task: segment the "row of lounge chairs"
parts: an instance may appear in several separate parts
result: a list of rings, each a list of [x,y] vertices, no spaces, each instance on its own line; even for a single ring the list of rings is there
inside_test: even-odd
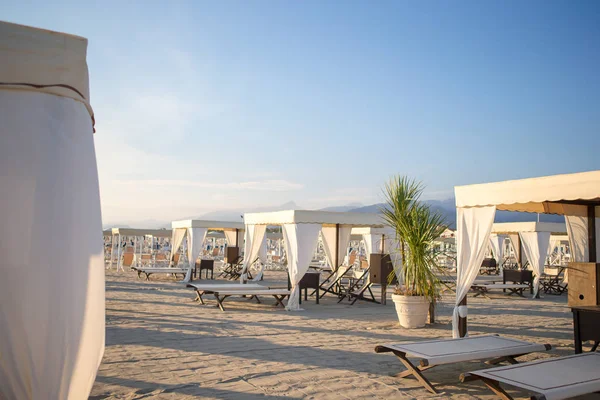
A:
[[[495,365],[504,362],[511,365],[464,373],[460,375],[460,382],[480,380],[501,399],[510,400],[514,398],[499,384],[506,384],[535,393],[531,398],[537,400],[559,400],[600,391],[600,353],[588,353],[556,358],[550,358],[519,364],[516,358],[534,352],[543,352],[551,349],[550,344],[539,344],[493,335],[484,335],[465,338],[434,340],[381,345],[374,348],[377,353],[394,353],[407,369],[396,376],[400,378],[414,377],[431,393],[438,393],[430,381],[424,376],[423,372],[440,365],[470,361],[485,360],[487,364]]]

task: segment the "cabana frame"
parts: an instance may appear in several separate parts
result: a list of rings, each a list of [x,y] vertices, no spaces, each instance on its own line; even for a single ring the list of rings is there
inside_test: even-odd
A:
[[[476,275],[473,271],[477,263],[481,264],[484,254],[483,246],[487,244],[496,210],[542,213],[564,215],[571,244],[573,261],[596,263],[598,259],[597,248],[597,223],[596,218],[600,213],[600,171],[586,172],[500,182],[455,187],[455,192],[457,211],[457,239],[458,263],[457,296],[453,318],[453,335],[462,337],[467,334],[466,301],[466,293]],[[600,274],[596,275],[596,283],[597,297],[600,298]]]

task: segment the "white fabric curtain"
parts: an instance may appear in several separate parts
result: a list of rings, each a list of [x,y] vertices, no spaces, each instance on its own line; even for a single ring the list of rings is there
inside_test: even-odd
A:
[[[250,253],[252,244],[252,240],[254,232],[254,226],[256,225],[246,225],[245,233],[244,237],[245,237],[243,250],[244,248],[244,258],[246,259],[247,257]]]
[[[104,351],[105,339],[105,280],[99,187],[91,119],[85,105],[72,99],[35,91],[0,90],[0,255],[0,399],[88,399]],[[35,50],[20,53],[33,58],[32,66],[39,65],[34,58],[46,50],[45,32],[10,35],[3,29],[12,25],[0,22],[0,36],[6,44],[31,37]],[[60,34],[52,34],[56,51],[73,51],[73,58],[79,51],[68,46],[71,39]],[[10,71],[14,53],[0,46],[0,63],[5,71]],[[68,59],[56,53],[55,59],[62,62]],[[82,58],[85,64],[85,42]],[[19,31],[32,29],[19,26]]]
[[[204,242],[208,229],[206,228],[188,228],[187,231],[188,244],[187,251],[188,259],[189,263],[189,267],[183,282],[190,282],[191,278],[192,270],[194,269],[196,260],[202,251]]]
[[[228,248],[229,247],[236,247],[236,231],[226,230],[225,229],[224,233]]]
[[[457,208],[457,231],[456,235],[457,249],[457,269],[456,300],[452,318],[453,328],[453,338],[459,337],[459,330],[458,328],[459,316],[466,317],[467,313],[467,306],[460,306],[460,303],[467,294],[478,273],[485,255],[489,241],[489,238],[494,221],[496,206],[486,206],[488,207],[468,208]]]
[[[550,240],[550,232],[520,232],[519,234],[523,245],[523,249],[535,276],[534,279],[534,299],[537,295],[539,290],[539,281],[541,276],[544,272],[544,267]]]
[[[498,265],[501,269],[504,256],[503,251],[504,253],[504,245],[505,237],[501,235],[495,234],[490,235],[490,242],[492,247],[492,251],[496,260],[497,258]]]
[[[264,273],[264,269],[267,263],[267,242],[266,235],[265,235],[259,250],[258,256],[260,263],[260,269],[256,275],[254,276],[253,281],[261,281]]]
[[[249,252],[245,254],[243,267],[241,276],[240,277],[240,282],[245,283],[247,279],[247,271],[254,263],[259,256],[264,239],[265,241],[265,236],[267,225],[253,225],[252,232],[251,246]],[[266,259],[266,255],[264,258]]]
[[[343,261],[346,255],[351,235],[352,227],[348,225],[341,225],[339,226],[338,253],[337,257],[339,265],[335,265],[336,237],[336,233],[338,230],[335,226],[323,226],[321,230],[324,248],[327,260],[333,271],[336,270]]]
[[[521,258],[520,255],[521,249],[519,245],[518,234],[509,234],[508,236],[510,244],[513,249],[517,265],[519,263]]]
[[[175,254],[177,254],[182,244],[186,234],[186,228],[177,228],[172,231],[171,247],[170,262],[171,265],[175,265],[174,260]]]
[[[320,229],[322,228],[320,224],[284,224],[283,229],[288,265],[288,270],[292,289],[286,309],[292,311],[300,310],[299,303],[299,296],[300,292],[298,284],[308,269],[313,254],[316,248]]]

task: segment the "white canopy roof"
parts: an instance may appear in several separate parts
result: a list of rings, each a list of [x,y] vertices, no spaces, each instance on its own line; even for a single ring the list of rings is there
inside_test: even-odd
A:
[[[492,227],[492,233],[500,234],[504,234],[524,232],[550,232],[553,234],[559,234],[566,235],[566,223],[534,222],[507,222],[505,223],[494,223]]]
[[[181,228],[206,228],[210,230],[218,230],[222,231],[227,230],[234,230],[236,229],[241,230],[245,230],[245,226],[242,222],[221,221],[199,220],[181,220],[177,221],[172,221],[172,229]]]
[[[147,229],[125,228],[112,228],[112,235],[133,236],[143,236],[150,235],[156,237],[171,237],[173,231],[165,229]]]
[[[308,224],[337,225],[335,224],[368,227],[378,227],[383,228],[384,224],[380,215],[371,213],[334,212],[326,211],[297,210],[288,210],[286,211],[251,213],[244,214],[244,222],[249,225],[271,225],[294,224]]]
[[[395,236],[395,232],[392,228],[388,227],[379,228],[367,227],[353,227],[351,233],[353,235],[365,235],[369,234],[374,235],[378,235]]]
[[[577,201],[579,205],[586,200],[596,203],[600,203],[600,171],[591,171],[589,172],[575,173],[509,181],[455,187],[456,206],[460,208],[471,207],[494,206],[499,210],[557,214],[572,214],[572,210],[565,212],[563,205],[556,203]]]

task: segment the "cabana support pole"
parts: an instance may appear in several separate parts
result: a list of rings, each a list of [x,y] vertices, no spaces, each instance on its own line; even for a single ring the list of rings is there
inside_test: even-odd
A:
[[[339,232],[340,224],[336,224],[336,236],[335,255],[334,259],[335,261],[335,266],[331,269],[334,271],[336,271],[340,265],[339,258]]]
[[[595,205],[587,205],[588,223],[588,232],[589,254],[589,262],[597,263],[596,235],[596,220]]]
[[[467,318],[465,317],[460,317],[459,315],[459,327],[458,325],[459,331],[459,336],[464,338],[467,332]],[[467,296],[466,296],[461,300],[460,305],[461,306],[467,306]]]

